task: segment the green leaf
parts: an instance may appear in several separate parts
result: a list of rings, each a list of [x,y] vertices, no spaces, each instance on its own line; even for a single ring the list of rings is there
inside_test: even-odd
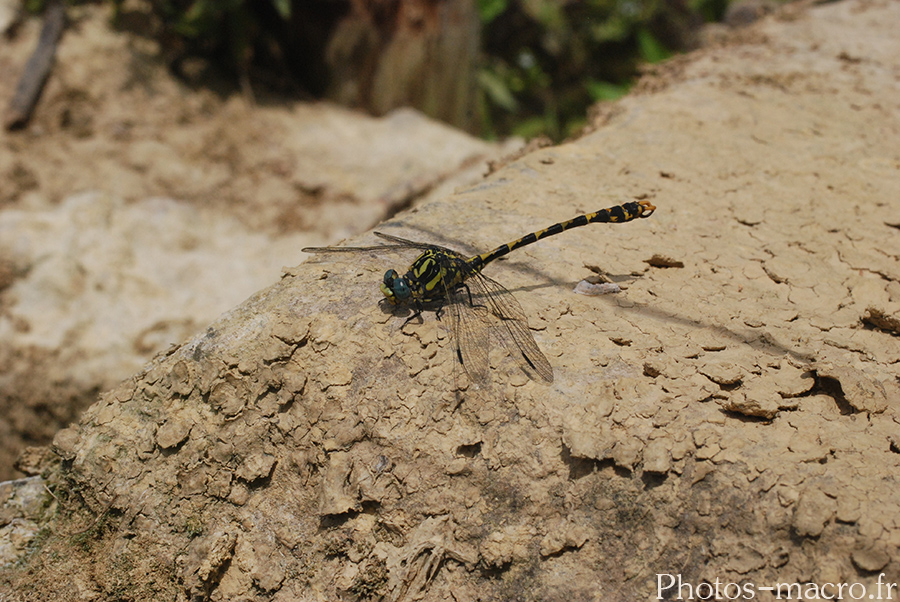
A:
[[[291,0],[272,0],[273,5],[276,10],[282,18],[284,20],[289,20],[291,16],[292,8],[291,4]]]
[[[513,134],[526,139],[531,139],[543,134],[553,135],[554,131],[552,120],[542,116],[535,116],[519,121],[513,128]]]
[[[478,74],[478,83],[491,103],[509,111],[513,111],[517,109],[518,104],[510,89],[504,81],[493,72],[485,70],[481,70]]]
[[[477,0],[477,8],[482,24],[488,24],[507,9],[508,5],[508,0]]]
[[[46,3],[45,0],[26,0],[25,5],[25,9],[28,13],[33,14],[38,14],[43,11]]]
[[[188,37],[196,37],[207,30],[211,15],[210,6],[203,0],[195,0],[182,14],[175,26],[176,31]]]
[[[670,57],[673,54],[668,50],[645,28],[642,28],[637,31],[637,40],[641,57],[645,61],[649,63],[655,63],[660,62]]]
[[[705,22],[717,22],[721,20],[728,8],[729,0],[689,0],[688,5],[691,10],[700,14],[703,18]]]
[[[608,101],[615,100],[625,95],[629,89],[630,85],[620,85],[609,82],[589,79],[585,84],[587,90],[593,101]]]
[[[531,0],[530,2],[526,0],[523,4],[527,12],[531,13],[535,20],[543,26],[547,30],[547,33],[554,31],[563,31],[567,29],[567,20],[564,14],[560,3],[555,0]]]
[[[613,15],[599,23],[591,25],[589,30],[594,41],[599,43],[608,42],[619,42],[625,40],[632,30],[632,23],[619,15]]]

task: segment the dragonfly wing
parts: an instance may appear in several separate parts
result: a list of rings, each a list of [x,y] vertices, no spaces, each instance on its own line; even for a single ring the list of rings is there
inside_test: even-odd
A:
[[[436,254],[435,258],[443,274],[451,282],[442,281],[440,285],[444,293],[445,302],[444,307],[449,314],[451,334],[456,359],[462,366],[472,384],[479,386],[487,384],[490,378],[489,340],[489,313],[486,307],[472,305],[465,290],[452,284],[455,280],[454,275],[468,268],[464,258],[450,250],[443,250],[447,252]]]
[[[331,253],[364,252],[373,252],[384,251],[388,252],[409,249],[418,249],[423,250],[436,247],[435,245],[430,245],[378,232],[373,232],[376,236],[389,241],[394,244],[384,244],[365,246],[335,247],[308,247],[300,249],[304,252],[313,253]]]
[[[490,379],[490,359],[489,355],[490,345],[490,325],[491,317],[486,307],[471,304],[465,289],[458,288],[451,293],[452,301],[449,307],[456,354],[471,382],[477,385],[486,385]]]
[[[514,295],[497,282],[479,272],[472,274],[467,282],[472,290],[474,303],[483,305],[495,318],[492,331],[501,343],[531,378],[549,383],[553,381],[553,368],[538,346],[528,326],[526,315]]]
[[[426,250],[427,249],[439,249],[444,250],[443,248],[436,245],[414,241],[411,240],[380,232],[374,232],[374,234],[380,238],[393,242],[398,246],[401,246],[407,248],[414,248]]]
[[[354,247],[305,247],[300,250],[308,253],[342,253],[365,252],[391,251],[402,250],[409,247],[401,245],[372,245],[374,246]]]

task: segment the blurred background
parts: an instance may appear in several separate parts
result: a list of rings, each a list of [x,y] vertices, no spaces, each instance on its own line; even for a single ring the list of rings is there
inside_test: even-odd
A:
[[[574,134],[587,123],[587,109],[593,102],[616,99],[628,90],[643,67],[701,45],[703,24],[723,21],[735,25],[751,21],[767,10],[760,0],[671,0],[259,0],[253,1],[155,0],[132,9],[127,1],[119,2],[117,23],[161,40],[171,66],[183,77],[200,81],[212,70],[222,70],[247,93],[264,91],[329,100],[378,115],[401,106],[411,106],[434,118],[486,138],[547,135],[554,141]]]

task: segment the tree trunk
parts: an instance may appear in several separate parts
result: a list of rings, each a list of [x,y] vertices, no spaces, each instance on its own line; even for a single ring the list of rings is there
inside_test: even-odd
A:
[[[479,45],[479,22],[473,0],[351,0],[351,10],[337,22],[326,43],[324,58],[328,77],[326,96],[339,103],[364,109],[379,115],[401,106],[412,106],[430,116],[470,131],[476,126],[474,107],[476,61]]]

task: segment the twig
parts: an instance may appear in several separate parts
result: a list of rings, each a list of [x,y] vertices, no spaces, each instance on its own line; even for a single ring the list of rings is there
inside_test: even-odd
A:
[[[44,21],[37,47],[26,64],[15,94],[10,102],[4,123],[4,127],[8,130],[18,129],[24,127],[30,118],[48,77],[53,64],[57,45],[65,25],[65,9],[61,2],[54,0],[49,3],[46,10]]]

